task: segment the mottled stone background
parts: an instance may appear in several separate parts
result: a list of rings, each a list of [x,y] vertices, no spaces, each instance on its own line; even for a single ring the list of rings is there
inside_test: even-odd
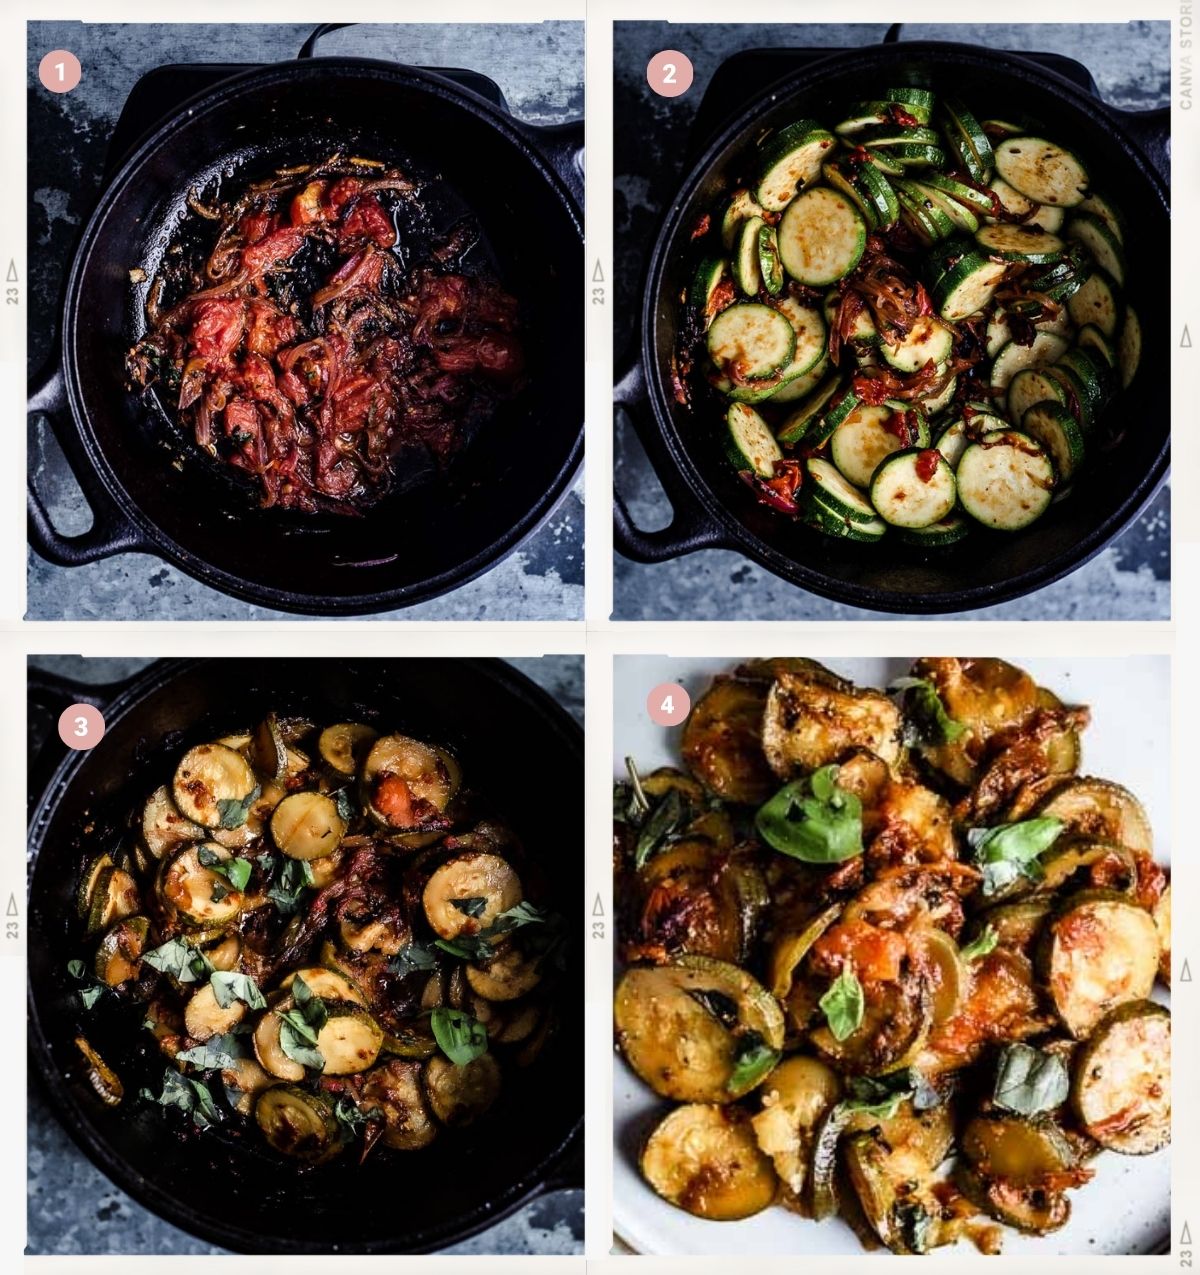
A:
[[[209,1254],[224,1252],[159,1219],[115,1186],[78,1150],[49,1107],[37,1077],[31,1073],[28,1086],[27,1253],[32,1255]],[[581,1190],[552,1191],[472,1239],[444,1251],[456,1254],[583,1254],[584,1195]],[[570,655],[512,659],[508,661],[555,697],[582,724],[584,717],[583,657]],[[33,657],[29,664],[64,677],[94,684],[114,683],[130,677],[149,662],[141,659],[85,659],[73,656]],[[31,755],[57,726],[46,714],[30,712],[29,743]]]
[[[754,47],[855,47],[881,42],[887,25],[719,25],[617,22],[614,31],[615,86],[614,115],[615,348],[620,361],[631,340],[645,260],[663,213],[678,187],[692,119],[714,71],[732,53]],[[711,550],[649,567],[614,557],[614,618],[622,620],[827,620],[892,618],[817,598],[781,580],[735,552]],[[1090,563],[1062,581],[1017,601],[962,614],[963,619],[1124,620],[1167,619],[1170,613],[1170,493],[1165,487],[1133,526]],[[1169,23],[1158,21],[1121,24],[985,25],[904,24],[901,40],[944,39],[1003,49],[1057,52],[1081,61],[1091,72],[1105,101],[1124,109],[1148,109],[1169,105]],[[653,530],[669,522],[669,505],[630,426],[620,417],[615,428],[616,482],[637,525]],[[695,67],[694,85],[681,98],[665,99],[649,90],[644,70],[650,58],[665,47],[685,52]]]
[[[294,58],[312,25],[196,24],[131,25],[38,21],[29,25],[29,372],[36,376],[52,350],[63,280],[76,241],[96,200],[109,137],[131,88],[145,71],[168,63],[254,63]],[[318,47],[321,53],[397,60],[418,65],[469,68],[494,79],[517,118],[537,126],[580,119],[583,112],[583,24],[575,21],[537,24],[360,25],[327,35]],[[279,613],[225,597],[151,555],[127,554],[71,570],[53,566],[29,552],[27,618],[61,620],[237,620],[279,617]],[[573,620],[583,615],[583,484],[581,476],[549,520],[512,555],[480,578],[449,594],[383,617],[428,620]],[[77,534],[91,525],[90,513],[48,427],[40,421],[30,433],[29,465],[56,527],[65,534]],[[36,68],[45,51],[66,48],[78,55],[84,71],[80,86],[69,94],[52,94],[39,85]]]

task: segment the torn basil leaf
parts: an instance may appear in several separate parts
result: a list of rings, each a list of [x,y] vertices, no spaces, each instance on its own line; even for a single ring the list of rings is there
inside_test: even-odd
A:
[[[1052,846],[1065,827],[1063,821],[1050,817],[1041,817],[990,828],[971,828],[967,834],[967,840],[973,851],[975,862],[982,870],[981,895],[990,897],[1010,887],[1023,876],[1032,880],[1039,880],[1044,873],[1038,857]]]
[[[691,998],[699,1004],[718,1022],[729,1031],[735,1028],[739,1020],[738,1006],[735,1000],[727,995],[714,989],[692,989],[688,993]]]
[[[307,861],[285,858],[282,863],[267,896],[282,915],[291,915],[297,911],[300,898],[304,891],[312,885],[314,880],[311,867]]]
[[[738,1038],[734,1066],[726,1087],[728,1092],[735,1094],[747,1092],[775,1067],[781,1055],[767,1044],[759,1033],[748,1030]]]
[[[460,935],[453,940],[435,939],[434,945],[449,954],[471,962],[489,961],[495,954],[492,947],[482,935]]]
[[[955,743],[966,733],[967,727],[954,719],[947,713],[936,687],[929,679],[908,676],[895,679],[889,686],[890,691],[904,691],[903,708],[908,743],[935,747]]]
[[[819,768],[810,777],[788,783],[759,809],[755,818],[755,826],[762,839],[775,850],[804,862],[815,864],[836,864],[862,854],[862,807],[857,795],[839,787],[836,782],[837,765]]]
[[[641,827],[634,851],[635,866],[640,869],[652,856],[682,832],[691,819],[691,806],[677,788],[671,788],[656,804]]]
[[[851,1078],[848,1088],[849,1096],[838,1104],[839,1111],[844,1115],[857,1114],[880,1119],[891,1119],[896,1115],[901,1104],[915,1095],[906,1073],[897,1073],[894,1077],[883,1079],[864,1077]]]
[[[234,1067],[242,1052],[233,1035],[220,1035],[176,1054],[176,1061],[180,1061],[190,1063],[202,1070],[218,1070]]]
[[[465,1066],[487,1051],[488,1043],[487,1031],[483,1024],[466,1012],[445,1006],[439,1006],[432,1011],[430,1022],[433,1034],[440,1048],[449,1060],[457,1066]]]
[[[487,898],[483,896],[471,896],[462,898],[454,898],[450,900],[451,905],[463,914],[473,919],[481,916],[487,907]]]
[[[865,1005],[863,989],[853,970],[847,967],[840,973],[817,1003],[824,1013],[831,1033],[838,1042],[844,1041],[857,1030],[863,1020]]]
[[[976,938],[961,949],[960,954],[963,960],[969,962],[991,953],[999,943],[999,935],[994,926],[988,923]]]
[[[355,809],[347,789],[343,787],[333,794],[338,814],[343,823],[348,825],[354,817]]]
[[[86,967],[84,961],[77,959],[73,959],[67,963],[67,970],[71,977],[77,980],[82,980],[86,974]]]
[[[78,994],[83,1006],[88,1009],[92,1008],[98,999],[105,993],[106,988],[103,984],[97,983],[81,989]]]
[[[254,979],[248,975],[236,972],[215,971],[209,980],[218,1005],[222,1008],[228,1008],[237,1000],[242,1001],[251,1011],[266,1008],[266,1000]]]
[[[431,972],[437,969],[437,958],[429,948],[419,943],[411,943],[395,955],[389,963],[388,969],[401,977],[414,972]]]
[[[155,1095],[150,1089],[142,1088],[139,1097],[167,1108],[173,1107],[187,1114],[198,1129],[207,1129],[220,1122],[223,1117],[213,1098],[208,1086],[202,1081],[183,1075],[177,1071],[169,1070],[165,1073],[161,1095]]]
[[[1032,1116],[1055,1109],[1066,1101],[1069,1088],[1069,1078],[1066,1064],[1060,1056],[1045,1052],[1020,1041],[1004,1048],[999,1057],[992,1100],[995,1105],[1023,1116]]]
[[[369,1122],[369,1118],[355,1103],[345,1098],[339,1098],[335,1106],[335,1115],[339,1123],[352,1134]]]
[[[327,1021],[328,1013],[323,1001],[313,993],[301,976],[297,975],[292,982],[291,991],[295,1004],[294,1008],[281,1012],[280,1045],[289,1058],[317,1071],[323,1071],[325,1060],[317,1046],[318,1034]]]
[[[180,983],[189,984],[203,980],[213,972],[213,967],[205,955],[185,940],[173,938],[158,947],[143,953],[141,960],[153,968],[176,979]]]
[[[217,804],[220,826],[227,830],[233,830],[243,826],[246,822],[250,810],[261,795],[261,787],[257,786],[243,799],[228,798],[218,799]]]

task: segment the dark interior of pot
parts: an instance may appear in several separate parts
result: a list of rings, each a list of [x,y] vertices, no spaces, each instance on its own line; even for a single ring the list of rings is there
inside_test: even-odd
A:
[[[86,450],[120,504],[136,506],[155,540],[195,573],[223,585],[239,582],[277,605],[308,597],[316,604],[414,590],[480,570],[535,525],[570,479],[582,430],[582,317],[576,283],[583,253],[575,220],[528,145],[500,131],[482,107],[465,106],[459,92],[418,74],[375,64],[313,61],[246,77],[215,89],[212,107],[194,112],[122,178],[80,260],[65,325],[70,387]],[[444,475],[392,494],[362,517],[293,514],[257,508],[257,495],[199,452],[175,467],[180,438],[158,410],[127,390],[123,357],[142,327],[128,271],[153,261],[178,227],[188,194],[219,174],[232,174],[227,191],[284,167],[318,161],[338,152],[363,156],[442,178],[440,203],[430,211],[448,227],[464,214],[474,217],[502,285],[520,303],[527,384],[499,407]]]
[[[778,573],[826,596],[860,605],[900,611],[934,611],[1001,601],[1054,580],[1096,552],[1139,511],[1164,475],[1170,434],[1168,345],[1165,327],[1169,313],[1169,214],[1145,168],[1102,106],[1084,101],[1038,66],[1014,57],[979,53],[961,46],[906,44],[872,48],[813,64],[780,90],[734,133],[726,133],[683,193],[667,240],[662,241],[647,303],[647,350],[655,409],[670,455],[698,499],[747,551]],[[682,296],[699,259],[689,235],[697,217],[714,208],[737,185],[756,138],[763,130],[807,116],[832,126],[870,85],[909,84],[958,95],[983,113],[1027,115],[1043,123],[1047,137],[1076,150],[1090,166],[1096,186],[1110,192],[1132,227],[1126,245],[1129,270],[1128,297],[1138,312],[1144,331],[1142,362],[1134,384],[1109,406],[1104,430],[1117,438],[1112,447],[1093,451],[1076,481],[1032,527],[1013,535],[976,529],[958,545],[925,553],[885,536],[879,544],[860,545],[820,536],[759,505],[728,463],[723,450],[719,417],[702,420],[673,400],[670,372]]]
[[[159,1092],[164,1065],[134,1006],[124,1015],[83,1012],[66,962],[79,952],[81,934],[72,899],[82,861],[124,828],[130,807],[170,775],[181,749],[261,719],[269,709],[327,720],[364,720],[448,747],[461,759],[467,783],[514,828],[545,878],[551,903],[570,917],[583,890],[581,732],[538,689],[497,661],[230,660],[155,666],[106,714],[107,730],[100,746],[65,761],[39,804],[31,826],[29,970],[33,1059],[66,1126],[105,1173],[147,1206],[176,1224],[226,1247],[248,1252],[424,1251],[497,1220],[538,1187],[555,1168],[583,1115],[582,955],[573,944],[556,1002],[560,1025],[533,1066],[506,1069],[501,1097],[490,1112],[471,1128],[444,1132],[422,1152],[372,1154],[361,1166],[349,1155],[318,1168],[300,1168],[267,1149],[252,1128],[242,1133],[227,1127],[187,1137],[174,1114],[132,1099],[144,1084]],[[105,1107],[88,1084],[73,1040],[81,1030],[119,1074],[128,1097],[118,1108]]]

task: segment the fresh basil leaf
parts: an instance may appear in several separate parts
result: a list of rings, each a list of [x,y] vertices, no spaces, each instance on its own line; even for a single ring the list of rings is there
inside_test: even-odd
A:
[[[1042,817],[989,828],[973,828],[968,831],[967,839],[974,853],[975,862],[982,869],[981,892],[984,897],[989,897],[1008,887],[1024,876],[1034,880],[1040,879],[1043,873],[1038,857],[1052,846],[1065,827],[1062,821],[1052,817]]]
[[[219,799],[217,803],[220,826],[224,829],[231,830],[237,829],[246,823],[250,810],[261,794],[261,787],[257,786],[241,800],[231,798]]]
[[[391,972],[401,976],[420,971],[429,972],[436,970],[438,964],[436,956],[429,948],[417,943],[411,943],[394,956],[389,963],[388,967]]]
[[[324,1056],[316,1046],[316,1034],[295,1009],[281,1013],[280,1044],[286,1056],[308,1068],[318,1072],[323,1071],[325,1064]]]
[[[92,1008],[96,1002],[104,993],[106,989],[105,985],[98,983],[81,989],[78,994],[84,1007],[88,1009]]]
[[[671,787],[658,802],[647,817],[640,831],[634,853],[635,867],[642,868],[651,856],[661,849],[674,837],[679,834],[690,820],[690,805],[678,789]]]
[[[989,954],[997,947],[999,940],[999,933],[989,922],[976,938],[961,949],[960,954],[963,960],[969,962]]]
[[[232,1052],[227,1043],[234,1041],[232,1036],[219,1036],[175,1054],[176,1060],[189,1063],[203,1070],[219,1070],[235,1066],[238,1056]]]
[[[73,979],[80,980],[85,977],[87,970],[84,962],[78,959],[74,959],[68,962],[67,967],[68,972]]]
[[[328,1013],[324,1001],[314,993],[302,976],[298,974],[293,979],[290,989],[297,1008],[306,1023],[315,1031],[319,1031],[328,1021]]]
[[[824,1013],[830,1030],[836,1040],[842,1043],[862,1024],[865,1006],[862,986],[852,969],[847,967],[840,973],[817,1003]]]
[[[203,845],[197,851],[197,860],[200,865],[207,868],[212,868],[218,865],[222,862],[221,856],[209,846]]]
[[[491,945],[480,935],[474,936],[460,935],[452,940],[436,939],[433,945],[452,955],[471,962],[491,960],[495,953]]]
[[[755,825],[762,839],[775,850],[802,861],[815,864],[841,863],[862,853],[862,807],[857,795],[839,787],[836,782],[837,766],[820,768],[808,778],[789,783],[765,803],[756,814]]]
[[[228,887],[218,882],[213,885],[210,894],[211,899],[215,902],[219,902],[226,898],[230,892]]]
[[[451,905],[465,915],[471,918],[479,918],[485,910],[487,905],[487,896],[471,896],[460,898],[454,898],[450,900]]]
[[[143,953],[141,960],[155,969],[174,978],[181,983],[188,984],[200,981],[212,973],[213,968],[207,957],[185,940],[173,938],[156,948]]]
[[[347,789],[343,787],[333,794],[338,814],[344,824],[349,824],[354,817],[355,809]]]
[[[739,1020],[739,1010],[735,1000],[723,993],[712,989],[694,989],[689,991],[690,997],[703,1007],[712,1017],[728,1030],[735,1028]]]
[[[369,1118],[355,1103],[345,1098],[339,1098],[335,1106],[335,1115],[339,1123],[352,1134],[356,1133],[358,1129],[369,1123]]]
[[[849,1083],[849,1097],[838,1104],[838,1110],[844,1115],[856,1114],[881,1119],[890,1119],[894,1117],[902,1103],[914,1097],[907,1073],[899,1073],[885,1080],[866,1077],[853,1077]]]
[[[914,737],[910,742],[934,747],[955,743],[966,733],[967,727],[949,716],[933,682],[927,679],[914,677],[901,677],[890,683],[889,690],[905,692],[903,704],[906,726],[911,727]]]
[[[157,1095],[144,1087],[140,1092],[141,1098],[165,1107],[174,1107],[190,1116],[193,1123],[201,1130],[209,1128],[221,1121],[222,1115],[205,1083],[172,1070],[165,1072],[161,1095]]]
[[[555,913],[541,909],[527,901],[523,901],[499,914],[485,932],[488,937],[495,937],[530,924],[553,924],[561,919]]]
[[[1023,1116],[1032,1116],[1061,1106],[1068,1096],[1069,1080],[1066,1064],[1060,1056],[1042,1051],[1024,1043],[1015,1043],[1006,1047],[999,1056],[993,1095],[994,1105]]]
[[[770,1048],[758,1033],[750,1031],[743,1034],[739,1040],[734,1066],[727,1084],[727,1093],[742,1093],[751,1088],[773,1069],[781,1056],[779,1051]]]
[[[457,1066],[465,1066],[487,1051],[488,1039],[486,1027],[471,1015],[463,1011],[440,1005],[432,1011],[430,1022],[433,1035],[444,1054]]]
[[[924,1206],[915,1200],[899,1201],[895,1207],[893,1216],[905,1245],[912,1254],[925,1254],[928,1250],[934,1220]]]
[[[282,863],[267,896],[282,915],[290,915],[297,911],[300,897],[306,888],[310,887],[314,880],[311,867],[307,861],[285,858]]]
[[[235,972],[217,971],[211,975],[210,982],[217,1003],[222,1008],[228,1008],[237,1000],[241,1000],[251,1011],[265,1008],[267,1003],[255,980],[247,974]]]
[[[239,857],[232,857],[217,869],[230,883],[235,890],[240,891],[245,889],[249,881],[253,867],[249,860]]]

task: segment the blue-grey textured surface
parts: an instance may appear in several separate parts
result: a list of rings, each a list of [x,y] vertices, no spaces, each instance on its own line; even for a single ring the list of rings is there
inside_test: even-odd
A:
[[[35,1076],[28,1085],[27,1253],[41,1255],[159,1254],[208,1254],[224,1252],[159,1219],[117,1188],[78,1150],[48,1106]],[[474,1238],[444,1251],[459,1254],[582,1254],[584,1193],[576,1189],[550,1192]],[[508,662],[546,690],[583,723],[583,659],[578,655],[512,659]],[[84,659],[74,656],[33,657],[29,664],[61,676],[96,685],[124,681],[148,663],[142,659]],[[55,726],[47,717],[30,714],[30,746],[35,747]]]
[[[77,237],[96,199],[109,136],[132,86],[148,69],[171,62],[248,63],[292,59],[312,29],[311,25],[117,25],[98,23],[36,22],[29,25],[29,369],[35,375],[51,353],[62,281]],[[583,116],[583,25],[575,21],[535,24],[362,25],[329,34],[320,42],[319,53],[390,59],[419,65],[470,68],[496,81],[517,118],[535,125],[557,124]],[[70,570],[54,566],[29,552],[27,618],[65,620],[213,620],[279,618],[281,614],[225,597],[150,555],[128,554]],[[583,483],[580,477],[553,515],[520,549],[479,579],[447,595],[382,617],[427,620],[569,620],[583,618]],[[29,467],[55,524],[64,534],[77,534],[90,526],[90,515],[50,430],[40,420],[30,432]],[[45,51],[71,49],[80,59],[84,75],[77,90],[51,95],[37,83],[37,66]]]
[[[615,348],[620,356],[631,338],[646,252],[682,175],[680,165],[692,119],[713,73],[731,53],[756,47],[848,47],[879,43],[888,28],[884,24],[760,26],[617,22],[614,31],[614,124]],[[781,580],[738,553],[713,550],[649,567],[614,556],[614,618],[622,620],[839,620],[894,618],[821,599]],[[1170,30],[1167,22],[1133,22],[1125,24],[965,25],[904,24],[901,40],[944,39],[1004,49],[1055,52],[1074,58],[1090,70],[1105,102],[1124,109],[1145,110],[1170,104]],[[960,618],[1075,620],[1169,619],[1170,612],[1170,492],[1165,486],[1137,522],[1094,560],[1060,582],[1011,603],[965,613]],[[669,505],[630,426],[619,416],[615,436],[616,482],[637,525],[653,530],[669,522]],[[649,89],[644,71],[650,58],[665,47],[686,53],[696,70],[692,88],[679,98],[663,99]]]

